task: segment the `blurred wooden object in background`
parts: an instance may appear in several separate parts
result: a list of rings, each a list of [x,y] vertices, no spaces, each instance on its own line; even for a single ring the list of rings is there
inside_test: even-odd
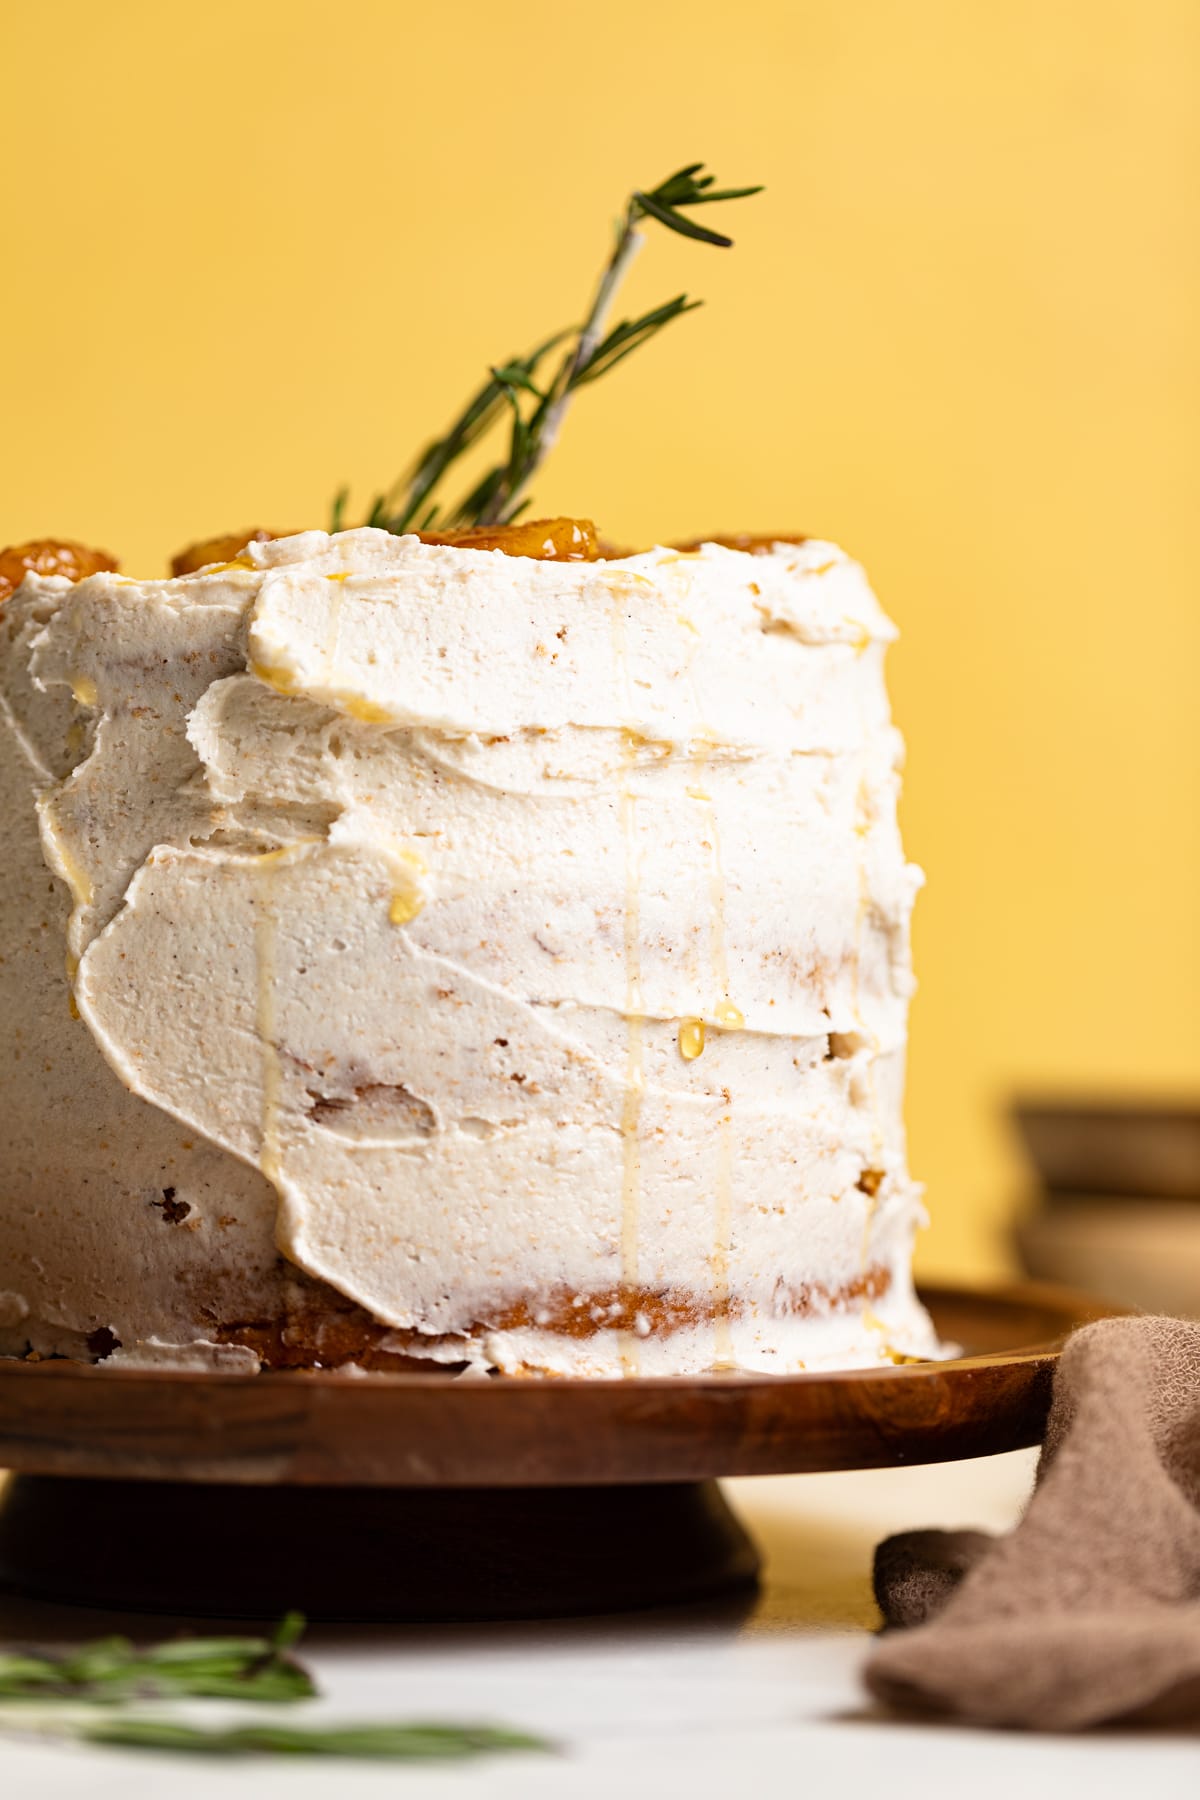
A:
[[[1200,1318],[1200,1107],[1018,1101],[1014,1108],[1015,1122],[1040,1181],[1040,1205],[1017,1220],[1014,1237],[1025,1269],[1037,1278],[1072,1283],[1143,1310]]]

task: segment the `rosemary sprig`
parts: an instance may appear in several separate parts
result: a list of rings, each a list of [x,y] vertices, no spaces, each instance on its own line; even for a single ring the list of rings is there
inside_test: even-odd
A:
[[[406,1761],[461,1759],[492,1752],[521,1750],[546,1751],[551,1747],[543,1738],[491,1726],[435,1723],[362,1723],[322,1726],[261,1724],[209,1729],[176,1722],[129,1718],[105,1718],[96,1724],[76,1727],[70,1734],[85,1741],[101,1744],[218,1755],[256,1753],[402,1760]]]
[[[692,163],[649,190],[635,190],[628,198],[616,228],[613,248],[601,274],[582,325],[557,332],[526,355],[513,357],[489,370],[489,378],[445,434],[429,444],[392,488],[376,497],[364,523],[395,532],[511,524],[528,505],[528,485],[557,440],[572,399],[579,389],[603,376],[672,321],[702,304],[683,293],[636,318],[605,329],[615,294],[641,244],[640,221],[648,218],[683,236],[718,247],[731,247],[732,239],[697,222],[682,209],[747,197],[762,191],[758,186],[720,190],[702,163]],[[448,506],[434,495],[446,474],[468,449],[508,412],[509,424],[508,452],[455,505]],[[544,387],[535,379],[545,358],[566,341],[570,344]],[[331,531],[343,529],[349,491],[343,488],[333,503]]]
[[[63,1656],[34,1652],[0,1654],[0,1701],[65,1700],[112,1704],[133,1700],[195,1698],[200,1697],[276,1702],[310,1698],[317,1692],[309,1673],[287,1653],[303,1633],[304,1618],[290,1613],[270,1637],[176,1639],[138,1651],[126,1638],[113,1636],[87,1644]]]
[[[130,1701],[216,1699],[279,1703],[315,1697],[317,1690],[308,1672],[287,1654],[305,1630],[303,1616],[292,1612],[269,1638],[180,1638],[139,1651],[121,1636],[97,1640],[63,1656],[38,1652],[0,1653],[0,1733],[219,1756],[254,1753],[405,1760],[453,1759],[506,1750],[549,1750],[546,1741],[525,1733],[487,1725],[429,1722],[278,1724],[272,1721],[209,1728],[174,1719],[108,1710]]]
[[[439,520],[440,507],[427,501],[449,467],[491,427],[506,408],[511,388],[531,381],[543,358],[570,334],[560,331],[523,357],[513,357],[502,368],[490,371],[488,380],[443,437],[430,443],[416,460],[412,470],[398,480],[390,490],[375,499],[364,523],[397,532],[429,528]],[[330,529],[341,530],[350,490],[343,488],[335,499]]]

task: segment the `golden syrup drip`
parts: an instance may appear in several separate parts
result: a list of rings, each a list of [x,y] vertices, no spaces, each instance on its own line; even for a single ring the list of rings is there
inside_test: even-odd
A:
[[[76,910],[91,907],[94,897],[94,887],[89,873],[67,847],[47,808],[47,800],[42,800],[38,805],[41,827],[52,847],[57,865],[55,871],[69,888]]]
[[[414,890],[403,891],[397,890],[390,901],[388,916],[391,923],[398,926],[406,925],[421,912],[424,903]]]
[[[725,1109],[719,1120],[711,1268],[714,1294],[714,1370],[721,1371],[736,1368],[731,1337],[729,1272],[733,1210],[733,1131],[732,1098],[725,1089]],[[713,981],[719,996],[713,1007],[713,1020],[721,1031],[742,1030],[745,1016],[731,1000],[726,934],[727,891],[716,802],[702,787],[688,791],[704,808],[707,816],[707,834],[711,849],[710,872],[710,951]],[[714,741],[707,737],[697,745],[695,759],[702,768],[709,759]]]
[[[897,1350],[888,1340],[888,1327],[869,1306],[864,1305],[861,1316],[865,1327],[881,1337],[881,1355],[890,1363],[897,1366],[921,1364],[929,1359]]]
[[[74,989],[80,959],[72,947],[72,940],[78,941],[77,929],[82,912],[94,904],[94,887],[89,873],[67,847],[50,814],[48,795],[37,801],[37,810],[44,848],[51,848],[53,855],[45,858],[55,873],[69,889],[73,907],[67,923],[67,943],[65,951],[65,966],[68,989],[68,1005],[70,1016],[77,1021],[80,1017]]]
[[[365,699],[352,693],[340,692],[335,695],[338,708],[352,718],[365,723],[394,725],[396,721],[393,715],[386,707]]]
[[[744,1016],[730,998],[730,983],[726,939],[726,914],[727,892],[716,806],[710,794],[698,784],[687,789],[689,796],[705,809],[707,836],[710,847],[710,955],[713,981],[719,997],[714,1005],[712,1016],[719,1029],[730,1031],[743,1029],[745,1023]],[[710,759],[714,741],[708,736],[697,741],[693,754],[695,762],[702,768]]]
[[[641,739],[632,728],[622,731],[622,772],[619,790],[619,813],[624,855],[623,948],[626,986],[627,1058],[621,1117],[622,1155],[620,1256],[622,1295],[632,1305],[638,1284],[641,1171],[640,1127],[644,1095],[644,1013],[640,945],[640,889],[641,859],[638,841],[636,799],[631,781]],[[615,672],[625,685],[626,706],[632,714],[624,604],[627,590],[619,584],[613,594],[614,607],[612,621]],[[640,1369],[639,1340],[633,1331],[620,1333],[620,1357],[623,1376],[636,1376]]]
[[[639,1251],[641,1165],[640,1128],[644,1089],[643,1048],[643,1019],[631,1015],[628,1020],[628,1043],[626,1077],[621,1123],[623,1146],[621,1230],[621,1270],[623,1291],[632,1299],[637,1294]],[[621,1332],[621,1362],[623,1375],[631,1376],[639,1373],[640,1359],[636,1334]]]
[[[866,1194],[861,1252],[862,1273],[865,1278],[870,1268],[870,1246],[871,1234],[878,1206],[878,1189],[874,1192]]]
[[[331,576],[334,586],[330,599],[329,615],[322,655],[322,668],[320,683],[343,713],[367,723],[394,723],[391,714],[384,708],[350,691],[339,691],[337,679],[344,603],[344,591],[341,576]],[[303,692],[303,684],[295,671],[251,659],[248,664],[249,672],[282,695],[290,696]]]
[[[733,1129],[732,1110],[726,1089],[726,1108],[718,1122],[717,1170],[714,1205],[714,1242],[710,1263],[713,1285],[714,1329],[714,1372],[726,1372],[736,1368],[731,1331],[729,1273],[733,1208]]]
[[[236,571],[253,571],[255,566],[248,557],[238,556],[229,560],[207,567],[204,572],[212,575]]]
[[[294,674],[280,669],[273,668],[254,659],[250,659],[247,666],[249,671],[254,677],[284,696],[291,696],[299,691],[299,685]]]
[[[282,1070],[277,1043],[277,919],[274,907],[275,866],[289,854],[278,850],[261,857],[256,871],[257,883],[255,927],[257,986],[255,1024],[261,1052],[261,1130],[259,1166],[264,1176],[278,1188],[280,1178],[280,1151],[279,1128],[282,1093]]]
[[[391,923],[398,926],[406,925],[422,911],[425,902],[420,887],[420,879],[429,872],[424,859],[414,851],[397,844],[392,848],[389,860],[392,866],[393,884],[388,916]]]
[[[701,1018],[689,1018],[681,1021],[678,1030],[678,1045],[681,1056],[687,1061],[694,1061],[702,1055],[706,1039],[706,1024]]]
[[[210,573],[241,569],[252,569],[256,566],[245,553],[250,544],[270,541],[292,534],[260,528],[249,529],[223,534],[193,543],[170,560],[171,576],[179,578],[205,570]]]
[[[392,713],[385,707],[349,690],[339,688],[337,680],[344,606],[344,576],[327,577],[338,584],[332,597],[329,622],[323,654],[323,685],[333,697],[339,709],[347,715],[363,723],[393,725],[397,722]]]
[[[637,838],[636,797],[630,788],[628,771],[621,787],[620,810],[625,855],[624,952],[626,977],[627,1061],[621,1123],[623,1150],[621,1209],[621,1276],[624,1293],[631,1297],[637,1293],[638,1279],[641,1170],[640,1124],[644,1094],[644,1027],[640,948],[640,853]],[[636,1335],[622,1332],[621,1362],[624,1375],[637,1375],[641,1363]],[[627,771],[631,770],[637,742],[626,733]]]

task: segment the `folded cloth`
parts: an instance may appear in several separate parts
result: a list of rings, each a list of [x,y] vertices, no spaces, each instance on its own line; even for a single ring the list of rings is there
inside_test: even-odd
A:
[[[1051,1410],[1033,1494],[1023,1519],[1007,1537],[971,1531],[920,1531],[886,1539],[875,1555],[876,1596],[889,1629],[879,1640],[864,1670],[868,1689],[889,1707],[976,1724],[1065,1731],[1105,1723],[1200,1724],[1200,1326],[1165,1317],[1107,1319],[1080,1330],[1067,1342],[1056,1369]]]

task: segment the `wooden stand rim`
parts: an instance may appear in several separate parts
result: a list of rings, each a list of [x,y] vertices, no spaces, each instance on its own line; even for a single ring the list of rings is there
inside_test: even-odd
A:
[[[324,1371],[248,1375],[110,1368],[68,1362],[0,1362],[0,1467],[34,1474],[222,1484],[433,1488],[590,1486],[698,1481],[712,1477],[892,1466],[992,1454],[1035,1444],[1045,1423],[1056,1351],[1072,1328],[1122,1310],[1068,1289],[1025,1283],[987,1289],[930,1286],[922,1292],[943,1338],[971,1352],[951,1361],[788,1376],[745,1374],[604,1381],[500,1378],[466,1380],[443,1374],[350,1376]]]

